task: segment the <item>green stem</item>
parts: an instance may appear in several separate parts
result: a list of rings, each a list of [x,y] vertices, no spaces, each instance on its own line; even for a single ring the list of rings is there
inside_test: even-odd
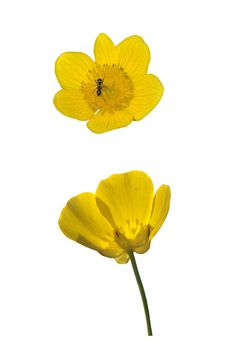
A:
[[[133,269],[136,279],[140,292],[143,304],[146,320],[148,336],[152,336],[152,332],[151,323],[148,305],[146,297],[144,288],[140,277],[138,269],[133,251],[128,251],[128,252]]]

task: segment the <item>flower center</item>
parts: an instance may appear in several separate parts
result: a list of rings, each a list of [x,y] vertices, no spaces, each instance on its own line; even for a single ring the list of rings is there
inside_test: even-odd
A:
[[[113,112],[125,109],[129,104],[133,96],[133,92],[134,88],[132,82],[126,73],[123,68],[118,65],[108,65],[106,64],[102,65],[98,65],[87,73],[87,81],[82,81],[81,87],[84,97],[87,102],[89,106],[95,113],[99,111],[104,112],[108,111]]]
[[[124,249],[128,251],[128,250],[132,249],[139,248],[147,244],[151,229],[150,225],[145,225],[145,226],[137,220],[136,221],[136,227],[131,227],[131,224],[129,220],[127,220],[124,226],[116,229],[114,232],[116,242]]]

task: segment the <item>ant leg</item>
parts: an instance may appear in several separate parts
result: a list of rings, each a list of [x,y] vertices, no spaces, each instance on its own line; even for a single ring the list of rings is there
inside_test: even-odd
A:
[[[100,96],[102,97],[105,102],[106,102],[106,101],[103,95],[101,94]]]

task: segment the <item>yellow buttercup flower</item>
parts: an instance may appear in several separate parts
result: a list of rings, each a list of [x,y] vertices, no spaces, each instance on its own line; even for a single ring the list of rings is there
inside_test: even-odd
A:
[[[129,125],[133,120],[138,121],[145,117],[157,104],[161,99],[163,92],[163,87],[159,79],[155,76],[151,74],[147,74],[148,67],[150,60],[150,52],[148,47],[141,37],[136,35],[128,37],[116,46],[108,36],[104,34],[100,34],[95,41],[94,50],[95,61],[85,54],[80,52],[67,52],[60,55],[56,62],[55,70],[57,78],[62,88],[54,97],[54,102],[55,106],[60,112],[69,117],[84,121],[88,121],[87,126],[90,130],[96,133],[101,133]]]
[[[106,179],[100,182],[95,194],[87,192],[78,195],[70,199],[62,211],[59,220],[59,225],[64,234],[71,239],[108,257],[115,258],[118,263],[127,263],[129,259],[129,252],[144,253],[149,249],[151,241],[162,225],[168,213],[170,201],[170,188],[166,185],[162,185],[157,191],[155,195],[152,182],[149,176],[143,172],[139,171],[133,171],[126,173],[112,175]]]

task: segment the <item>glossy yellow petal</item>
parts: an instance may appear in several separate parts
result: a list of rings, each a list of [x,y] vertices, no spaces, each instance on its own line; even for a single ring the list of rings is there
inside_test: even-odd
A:
[[[112,41],[106,34],[102,33],[101,32],[96,39],[94,47],[94,53],[95,59],[97,64],[102,65],[104,64],[113,65],[118,63],[118,53]]]
[[[57,60],[55,66],[55,72],[58,80],[62,88],[78,88],[81,86],[81,82],[85,80],[89,71],[95,67],[95,63],[90,57],[83,53],[79,52],[67,52],[60,55]]]
[[[94,117],[88,121],[87,126],[89,129],[95,133],[103,133],[111,130],[120,128],[124,127],[128,125],[132,122],[132,117],[127,109],[123,111],[118,111],[114,112],[110,111],[102,112],[100,111],[94,115]]]
[[[148,113],[152,111],[154,107],[158,104],[163,94],[164,89],[159,79],[155,76],[151,74],[147,74],[142,77],[136,78],[134,81],[134,96],[130,103],[128,108],[133,117],[136,121],[140,120],[145,117]]]
[[[133,249],[136,246],[141,246],[145,244],[147,240],[149,231],[148,233],[146,226],[148,224],[152,208],[153,198],[153,185],[151,179],[144,172],[138,171],[130,171],[132,172],[121,174],[115,174],[100,182],[96,192],[97,204],[102,213],[116,230],[117,241],[124,249],[129,247]],[[128,247],[124,247],[126,243]]]
[[[129,260],[129,256],[126,251],[125,253],[124,251],[124,253],[119,256],[120,257],[115,258],[116,262],[120,264],[126,264]]]
[[[83,193],[70,199],[62,211],[59,220],[59,225],[62,231],[67,237],[89,248],[93,249],[106,256],[115,258],[120,256],[123,252],[123,251],[114,240],[114,231],[110,224],[100,212],[97,206],[94,194],[90,193]]]
[[[170,203],[171,193],[169,186],[165,185],[162,185],[157,191],[154,198],[152,212],[149,223],[152,228],[149,239],[151,240],[158,231],[164,222],[169,210]]]
[[[117,47],[119,51],[119,62],[120,66],[124,68],[129,77],[133,78],[134,77],[145,74],[147,71],[150,60],[150,51],[147,45],[144,41],[140,36],[136,35],[129,37],[122,41]]]
[[[54,100],[54,104],[57,109],[63,114],[69,117],[74,118],[80,120],[87,120],[91,118],[93,116],[94,112],[91,108],[89,108],[88,104],[80,90],[61,90],[55,95]]]

